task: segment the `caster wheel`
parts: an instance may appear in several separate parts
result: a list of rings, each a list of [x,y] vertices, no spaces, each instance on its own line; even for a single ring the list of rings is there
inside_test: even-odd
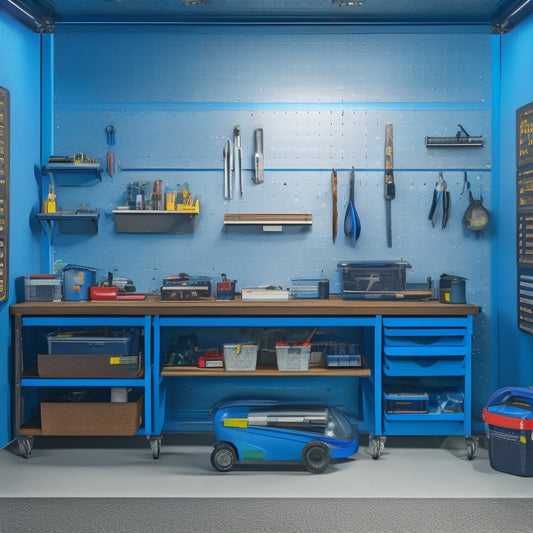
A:
[[[468,460],[472,460],[475,458],[477,450],[477,440],[473,438],[467,438],[466,441],[467,452],[467,456]]]
[[[152,451],[152,455],[153,459],[158,459],[160,454],[161,446],[161,438],[154,438],[150,440],[150,446]]]
[[[374,460],[379,459],[384,448],[386,437],[369,436],[369,446],[370,454]]]
[[[20,453],[22,457],[26,458],[30,458],[32,454],[32,450],[34,442],[34,437],[24,437],[17,440]]]

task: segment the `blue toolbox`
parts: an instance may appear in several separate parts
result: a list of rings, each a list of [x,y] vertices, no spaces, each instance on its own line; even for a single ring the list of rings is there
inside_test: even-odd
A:
[[[486,424],[489,448],[489,458],[492,469],[525,477],[533,476],[533,389],[524,387],[509,387],[497,390],[489,399],[483,410],[483,420]]]

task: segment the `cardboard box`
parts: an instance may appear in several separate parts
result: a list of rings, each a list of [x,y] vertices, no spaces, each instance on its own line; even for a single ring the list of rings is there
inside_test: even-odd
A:
[[[82,354],[38,354],[38,373],[40,377],[51,378],[137,378],[143,375],[142,358],[140,355],[114,355],[92,354],[88,355]]]
[[[143,395],[136,402],[44,402],[40,403],[41,411],[41,420],[42,434],[46,436],[133,436],[140,427],[142,421]]]

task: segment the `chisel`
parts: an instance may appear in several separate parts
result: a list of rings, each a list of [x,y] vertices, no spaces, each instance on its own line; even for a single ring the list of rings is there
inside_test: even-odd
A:
[[[391,202],[395,197],[395,188],[393,170],[393,126],[389,122],[386,126],[385,166],[385,190],[386,212],[386,221],[387,243],[388,247],[392,248],[392,231],[391,208]]]
[[[233,132],[234,167],[235,175],[237,181],[239,185],[239,192],[241,199],[243,196],[243,188],[242,165],[242,150],[241,139],[240,126],[235,124]]]
[[[263,142],[263,128],[257,128],[254,133],[255,141],[254,166],[255,173],[254,176],[254,181],[256,184],[263,183],[264,179],[264,165]]]

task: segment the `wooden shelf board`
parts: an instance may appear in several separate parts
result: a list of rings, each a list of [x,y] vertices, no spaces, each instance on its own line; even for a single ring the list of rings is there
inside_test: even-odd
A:
[[[204,368],[181,366],[172,367],[168,366],[162,369],[161,376],[169,377],[206,376],[253,376],[258,377],[273,376],[278,377],[309,376],[365,377],[369,377],[371,374],[369,367],[342,367],[344,368],[332,367],[328,368],[322,365],[319,364],[315,365],[311,365],[308,370],[298,371],[280,371],[273,367],[260,367],[253,371],[227,371],[223,368]]]
[[[290,213],[286,214],[278,213],[267,214],[254,213],[250,214],[224,214],[224,224],[227,225],[307,225],[312,225],[312,214],[298,214]]]

